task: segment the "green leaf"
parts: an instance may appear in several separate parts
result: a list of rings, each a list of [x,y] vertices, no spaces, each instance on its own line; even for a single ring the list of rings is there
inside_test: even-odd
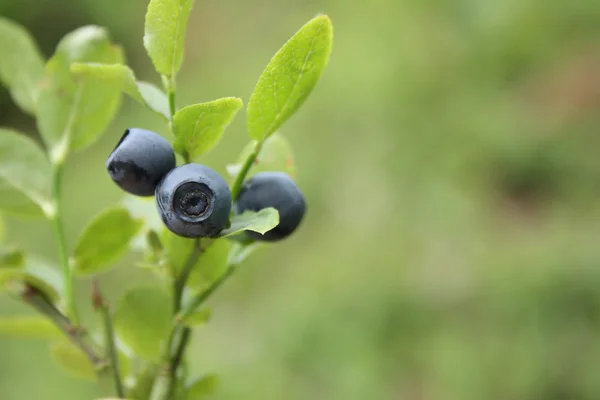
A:
[[[2,217],[2,215],[0,215],[0,243],[4,242],[5,238],[6,229],[4,220]]]
[[[57,339],[63,337],[62,332],[49,320],[41,316],[26,316],[4,317],[0,317],[0,335],[11,337],[26,339],[41,339],[45,340],[50,339]]]
[[[53,160],[61,161],[69,150],[80,150],[93,143],[110,123],[118,108],[121,97],[121,89],[118,83],[109,83],[101,79],[84,77],[74,78],[70,71],[71,64],[77,62],[94,62],[110,64],[121,63],[123,58],[121,48],[112,44],[105,29],[95,26],[84,26],[68,34],[60,41],[54,54],[46,65],[44,83],[38,99],[38,128],[51,153]]]
[[[0,180],[0,210],[8,215],[24,218],[39,218],[44,217],[44,213],[42,209],[28,197],[4,180]]]
[[[145,19],[145,23],[144,46],[156,70],[161,74],[170,77],[175,76],[181,65],[183,58],[185,34],[187,28],[188,18],[194,3],[194,0],[150,0]]]
[[[127,195],[122,200],[120,204],[127,209],[132,217],[143,222],[143,227],[130,243],[132,249],[139,251],[145,251],[147,248],[147,237],[146,237],[148,230],[160,231],[164,229],[164,225],[156,208],[154,197],[144,197],[131,195]]]
[[[210,102],[192,105],[186,107],[180,110],[174,115],[173,122],[173,129],[176,137],[174,145],[175,150],[179,153],[188,156],[193,159],[207,152],[218,144],[226,128],[231,122],[239,110],[243,105],[242,100],[238,98],[231,97],[215,100]]]
[[[60,298],[60,293],[62,293],[62,281],[57,269],[46,261],[38,257],[30,256],[26,259],[24,268],[0,268],[0,293],[5,292],[17,295],[22,295],[25,289],[26,285],[33,287],[48,298],[51,302],[57,302]]]
[[[39,84],[42,80],[44,69],[44,61],[40,51],[34,40],[24,27],[5,18],[0,17],[0,70],[0,81],[8,88],[15,103],[23,110],[34,116],[36,112],[36,105],[39,89]]]
[[[4,247],[0,246],[0,268],[7,268],[5,267],[13,268],[19,268],[23,266],[25,262],[25,256],[22,250],[16,248],[8,247]]]
[[[138,287],[130,290],[121,298],[116,307],[114,319],[115,329],[120,339],[137,355],[148,360],[156,360],[160,358],[164,341],[169,331],[172,317],[172,302],[168,293],[158,287]]]
[[[78,241],[71,261],[77,273],[84,275],[94,274],[106,270],[127,251],[130,242],[136,235],[143,225],[143,221],[132,217],[127,209],[121,206],[115,206],[105,210],[94,218],[85,228]]]
[[[188,389],[186,400],[201,400],[206,399],[216,393],[219,384],[219,380],[217,375],[213,374],[208,374],[197,380],[190,385]]]
[[[231,219],[231,227],[221,232],[219,235],[223,237],[233,235],[248,230],[263,234],[276,227],[279,223],[279,213],[275,208],[269,207],[256,212],[247,211],[239,215],[233,216]]]
[[[48,213],[51,213],[53,208],[51,201],[51,167],[45,155],[42,150],[33,140],[26,136],[15,131],[0,128],[0,181],[6,182],[26,195]]]
[[[232,266],[241,264],[247,258],[253,253],[261,248],[265,246],[265,244],[261,242],[253,242],[248,244],[244,243],[234,242],[230,250],[228,260],[228,265]]]
[[[231,244],[229,240],[223,239],[219,240],[202,240],[201,244],[204,250],[198,261],[194,266],[187,282],[187,287],[197,290],[201,290],[207,287],[224,273],[227,267],[227,258]],[[173,270],[176,277],[181,271],[193,249],[194,241],[189,239],[178,236],[165,229],[161,233],[161,239],[166,251],[168,261]]]
[[[128,66],[121,64],[81,63],[75,63],[71,65],[71,72],[77,76],[92,78],[105,81],[107,84],[118,85],[127,94],[136,101],[165,118],[170,120],[170,114],[168,100],[166,94],[154,85],[150,83],[137,81],[133,72]]]
[[[246,180],[260,172],[271,171],[278,171],[285,172],[295,180],[295,159],[291,145],[285,137],[276,131],[275,133],[266,139],[263,144],[260,153],[246,177]],[[247,158],[253,153],[256,145],[256,141],[251,141],[243,150],[235,164],[227,166],[227,171],[234,179],[239,172]]]
[[[82,351],[74,345],[65,341],[58,341],[50,345],[50,351],[52,359],[68,374],[73,377],[90,381],[96,381],[96,376],[94,367]]]
[[[273,57],[259,79],[248,103],[247,112],[247,125],[250,138],[260,141],[272,134],[290,117],[294,114],[305,101],[316,85],[328,61],[331,52],[333,32],[331,21],[328,16],[322,15],[313,19],[303,26]]]
[[[189,315],[182,320],[182,323],[187,326],[192,327],[206,324],[210,320],[211,312],[208,308],[203,310],[197,311]]]

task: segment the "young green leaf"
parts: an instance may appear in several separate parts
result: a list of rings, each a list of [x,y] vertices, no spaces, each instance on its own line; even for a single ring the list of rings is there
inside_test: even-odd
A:
[[[211,311],[208,309],[202,309],[204,310],[197,311],[185,317],[181,322],[185,325],[191,327],[202,325],[206,324],[209,320],[211,316]]]
[[[186,400],[202,400],[210,398],[216,393],[219,384],[219,380],[217,375],[213,374],[208,374],[199,379],[195,381],[189,386],[187,394]]]
[[[121,206],[114,206],[105,210],[90,221],[79,238],[75,248],[71,262],[76,272],[83,275],[94,274],[106,270],[128,250],[130,241],[137,235],[143,224],[142,220],[133,218],[127,209]]]
[[[188,18],[194,3],[194,0],[150,0],[147,10],[145,21],[144,46],[156,70],[161,74],[168,77],[172,77],[176,75],[182,63],[183,57],[185,34],[187,28]]]
[[[247,244],[245,243],[234,242],[230,250],[228,260],[228,266],[234,266],[239,265],[253,253],[259,249],[265,246],[265,244],[261,242],[255,242]]]
[[[19,249],[12,247],[8,247],[0,246],[0,268],[19,268],[24,266],[25,260],[25,256],[23,251]],[[1,220],[0,223],[1,226]]]
[[[262,146],[260,153],[256,158],[252,167],[246,176],[247,179],[260,172],[271,171],[279,171],[287,173],[293,180],[295,177],[295,160],[291,144],[284,136],[276,132],[266,139]],[[227,166],[227,170],[231,177],[235,178],[239,172],[247,158],[254,152],[256,143],[255,141],[251,141],[243,150],[235,164]]]
[[[316,85],[328,61],[331,52],[333,32],[331,21],[328,16],[322,15],[313,19],[303,26],[273,57],[259,79],[248,103],[247,110],[247,125],[250,138],[260,141],[272,134],[289,118],[294,114],[305,101]]]
[[[121,298],[116,307],[114,319],[115,329],[120,339],[137,355],[148,360],[158,360],[161,354],[163,342],[169,330],[172,317],[172,302],[168,293],[158,287],[138,287],[130,290]]]
[[[71,71],[74,75],[106,81],[109,84],[118,84],[123,92],[127,94],[132,98],[168,120],[170,116],[168,101],[166,94],[158,88],[150,83],[137,81],[133,72],[128,66],[121,64],[81,63],[75,63],[71,65]]]
[[[75,78],[70,71],[71,64],[77,62],[93,62],[109,64],[121,63],[123,58],[121,49],[111,43],[105,29],[95,26],[84,26],[68,34],[60,41],[54,54],[46,65],[44,82],[38,100],[38,128],[52,155],[53,160],[61,161],[69,150],[80,150],[94,142],[110,123],[118,108],[121,97],[121,89],[118,83],[110,83],[100,79],[88,77]]]
[[[44,210],[49,213],[52,213],[51,192],[51,169],[48,161],[41,148],[31,139],[26,136],[15,131],[0,128],[0,181],[4,181],[27,196]]]
[[[61,340],[51,344],[50,349],[51,356],[54,361],[58,365],[69,375],[76,378],[95,382],[96,378],[94,367],[82,351],[74,345],[68,342]]]
[[[243,104],[240,98],[228,97],[205,103],[197,104],[188,106],[180,110],[174,115],[173,122],[173,129],[176,137],[174,147],[177,152],[183,155],[187,155],[191,160],[211,150],[220,140],[226,128],[231,122]]]
[[[23,218],[39,218],[44,217],[44,213],[38,204],[35,203],[28,197],[4,180],[0,180],[0,210],[7,215]]]
[[[62,332],[49,320],[41,316],[34,315],[30,316],[0,317],[0,335],[24,339],[40,339],[44,340],[51,339],[57,339],[63,337]]]
[[[275,208],[269,207],[256,212],[247,211],[239,215],[237,215],[231,218],[231,227],[219,233],[221,237],[229,236],[248,230],[263,234],[276,227],[279,223],[279,213]]]
[[[227,265],[227,260],[229,249],[231,244],[229,240],[221,239],[223,240],[205,241],[201,241],[201,245],[204,250],[202,254],[194,266],[187,282],[188,287],[195,290],[201,290],[205,288],[213,282],[225,272]],[[162,243],[165,247],[168,262],[172,269],[176,277],[183,268],[189,256],[193,252],[194,241],[176,235],[165,229],[161,231],[161,237]]]
[[[16,295],[22,295],[26,289],[26,285],[31,286],[48,298],[51,302],[56,302],[60,299],[62,291],[62,281],[57,268],[46,261],[36,256],[29,255],[25,260],[25,264],[23,268],[0,268],[0,293],[5,292]]]
[[[8,88],[13,99],[20,108],[31,115],[35,115],[39,86],[43,76],[44,68],[44,60],[37,45],[25,28],[10,20],[0,17],[0,81]]]

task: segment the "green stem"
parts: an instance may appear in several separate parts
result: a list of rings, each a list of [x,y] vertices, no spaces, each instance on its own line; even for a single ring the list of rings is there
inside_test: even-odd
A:
[[[239,173],[237,174],[236,179],[232,187],[231,192],[233,201],[237,200],[243,183],[251,167],[260,153],[261,149],[262,149],[263,141],[257,141],[253,151],[248,157],[245,161]]]
[[[200,239],[195,239],[192,252],[188,258],[186,263],[180,273],[175,282],[174,295],[174,311],[175,313],[179,312],[181,305],[185,285],[194,267],[203,251],[201,246]]]
[[[125,398],[125,390],[120,375],[120,367],[117,349],[116,348],[114,331],[108,305],[102,296],[99,289],[97,281],[93,281],[93,286],[92,295],[94,306],[100,313],[103,321],[104,327],[105,344],[106,358],[109,360],[111,369],[113,376],[113,382],[116,394],[120,398]]]
[[[56,238],[60,262],[62,269],[63,279],[65,291],[65,297],[67,314],[71,321],[76,325],[79,323],[78,314],[75,301],[74,282],[72,271],[69,264],[67,248],[62,219],[61,195],[60,195],[62,179],[62,162],[54,163],[53,171],[52,194],[55,211],[51,218],[51,222],[54,232]]]
[[[61,331],[84,353],[94,367],[100,380],[106,370],[107,364],[105,360],[97,354],[92,343],[88,342],[87,337],[82,329],[76,326],[53,304],[49,301],[47,297],[42,294],[36,289],[28,285],[21,299],[49,319]]]
[[[191,300],[182,310],[176,317],[177,324],[181,324],[185,318],[191,314],[207,300],[228,278],[235,272],[237,265],[230,265],[224,274],[210,286],[207,289],[191,299]]]

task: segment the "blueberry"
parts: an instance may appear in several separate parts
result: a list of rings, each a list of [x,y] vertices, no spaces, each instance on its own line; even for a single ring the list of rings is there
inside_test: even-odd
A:
[[[155,197],[158,211],[166,227],[177,235],[189,238],[208,237],[214,237],[228,225],[232,204],[231,192],[225,180],[214,170],[204,165],[191,163],[179,166],[168,173],[158,185],[155,192]]]
[[[107,171],[112,179],[121,189],[138,196],[152,196],[159,181],[171,170],[175,168],[176,162],[174,151],[169,142],[158,134],[144,129],[132,128],[127,129],[117,145],[108,158],[106,164]]]
[[[282,172],[260,172],[245,182],[235,203],[234,208],[236,214],[240,214],[247,210],[256,211],[269,207],[277,209],[279,213],[280,221],[277,226],[263,235],[257,232],[247,231],[247,235],[256,240],[273,242],[284,239],[294,232],[301,222],[306,210],[306,206],[304,196],[293,180],[286,174]]]

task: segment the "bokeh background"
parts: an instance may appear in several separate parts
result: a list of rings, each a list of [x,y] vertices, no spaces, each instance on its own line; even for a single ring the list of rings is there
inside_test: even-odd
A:
[[[215,399],[579,400],[600,399],[600,0],[376,0],[351,2],[347,0],[197,0],[189,24],[185,63],[179,77],[179,106],[230,95],[248,98],[262,69],[282,43],[319,11],[331,15],[336,34],[330,64],[307,104],[281,129],[296,149],[298,178],[310,208],[302,229],[289,240],[255,255],[211,301],[215,318],[195,333],[190,364],[196,373],[220,373],[222,383]],[[86,23],[109,27],[114,40],[124,45],[129,63],[141,79],[159,82],[141,44],[146,0],[0,0],[0,13],[30,28],[48,57],[63,34]],[[94,213],[120,200],[122,194],[105,174],[104,160],[126,127],[138,126],[163,132],[164,126],[158,118],[126,98],[117,119],[96,146],[69,158],[64,185],[69,245]],[[94,385],[70,378],[53,366],[44,342],[0,340],[0,398],[4,400],[39,399],[86,400],[98,395]],[[33,252],[56,260],[51,232],[46,222],[7,219],[10,239]],[[244,113],[240,114],[219,146],[203,159],[223,172],[247,142]],[[127,267],[136,259],[132,254],[116,269],[102,276],[102,284],[114,298],[126,288],[149,279],[144,273]],[[0,125],[14,127],[35,135],[35,124],[12,105],[6,91],[0,88]],[[0,312],[9,315],[31,311],[7,298],[0,298]],[[87,303],[88,280],[79,282],[81,302]]]

